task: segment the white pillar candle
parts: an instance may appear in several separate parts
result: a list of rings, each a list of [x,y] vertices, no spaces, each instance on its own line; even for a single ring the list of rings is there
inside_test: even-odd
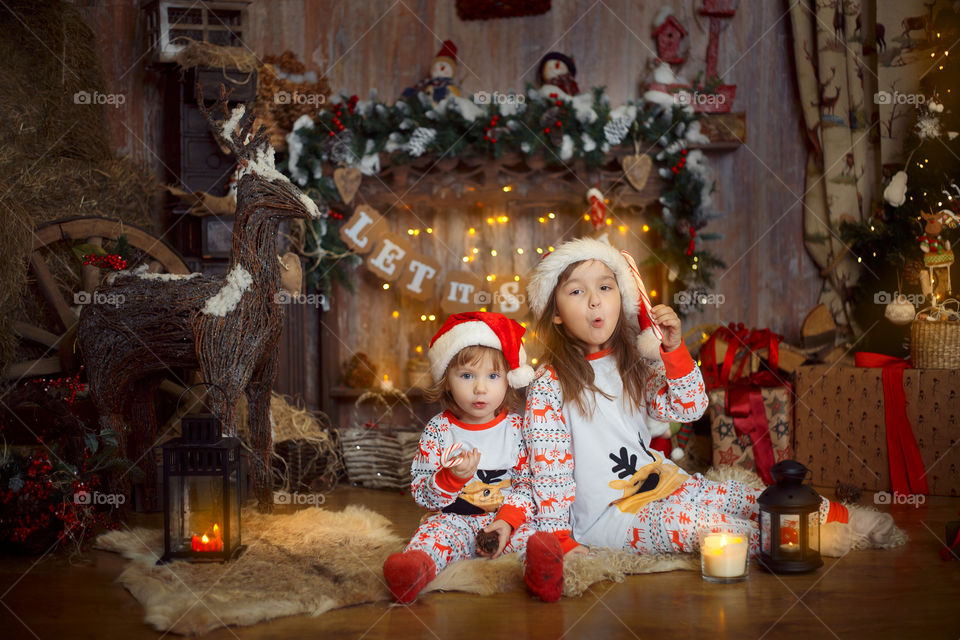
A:
[[[701,553],[703,560],[703,573],[709,576],[720,578],[729,578],[742,576],[745,572],[748,550],[748,540],[743,536],[733,533],[711,533],[704,537],[701,547]]]

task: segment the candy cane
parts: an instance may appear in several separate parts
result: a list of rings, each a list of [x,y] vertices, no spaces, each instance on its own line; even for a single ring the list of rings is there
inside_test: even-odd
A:
[[[647,313],[653,330],[658,339],[662,341],[663,337],[662,332],[656,323],[652,320],[652,306],[635,262],[631,255],[626,251],[621,251],[624,257],[639,291],[640,302]]]
[[[442,468],[451,468],[460,463],[462,459],[459,454],[451,460],[451,458],[457,450],[461,448],[462,443],[458,442],[443,450],[440,462]]]

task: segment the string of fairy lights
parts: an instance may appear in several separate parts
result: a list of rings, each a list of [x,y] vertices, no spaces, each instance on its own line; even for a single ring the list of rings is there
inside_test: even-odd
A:
[[[467,229],[468,247],[459,260],[466,265],[476,263],[477,259],[487,255],[493,258],[503,258],[514,255],[520,256],[535,254],[540,257],[555,250],[553,245],[538,246],[530,248],[521,246],[480,248],[477,241],[483,237],[482,226],[472,226]],[[512,223],[511,217],[505,214],[487,216],[484,220],[487,228],[499,228]],[[631,228],[622,221],[615,221],[613,217],[608,215],[603,222],[608,227],[614,228],[622,235],[626,235]],[[406,229],[407,237],[417,238],[423,235],[432,236],[436,232],[432,226],[422,228],[412,227]],[[556,211],[546,211],[536,219],[540,225],[547,225],[558,220],[559,216]],[[423,323],[432,323],[437,321],[438,317],[435,313],[420,313],[413,316]],[[495,283],[500,278],[507,277],[491,272],[483,276],[487,283]],[[400,309],[396,308],[391,311],[392,319],[399,320],[403,314]],[[651,232],[651,226],[642,223],[641,230],[645,234]],[[381,287],[385,292],[391,289],[390,283],[382,283]],[[512,279],[517,282],[521,281],[521,275],[514,272]],[[653,299],[659,295],[655,289],[648,292]],[[501,188],[506,193],[512,190],[511,186],[507,185]],[[584,221],[590,221],[590,214],[583,214]],[[485,203],[477,202],[477,208],[483,208]],[[417,353],[422,353],[422,346],[418,344]],[[526,322],[521,322],[522,326],[526,327]]]

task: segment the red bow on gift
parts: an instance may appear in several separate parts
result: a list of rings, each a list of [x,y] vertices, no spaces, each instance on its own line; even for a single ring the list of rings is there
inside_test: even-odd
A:
[[[762,387],[785,387],[792,393],[789,383],[779,378],[776,373],[779,361],[779,343],[782,337],[766,329],[749,331],[741,324],[731,324],[727,327],[720,327],[711,335],[701,352],[702,372],[708,388],[725,388],[725,412],[732,417],[736,433],[750,436],[757,473],[766,484],[773,484],[773,479],[770,469],[775,462],[762,392]],[[744,378],[743,370],[752,353],[763,348],[768,348],[768,365]],[[718,370],[716,355],[716,338],[721,338],[729,344],[722,365]],[[742,346],[746,351],[735,373],[732,367]]]
[[[907,361],[882,354],[858,351],[855,355],[855,362],[858,367],[882,367],[882,379],[884,394],[884,409],[889,463],[892,489],[896,493],[928,494],[929,490],[926,478],[926,472],[913,431],[906,413],[906,398],[903,388],[903,373],[911,365]]]

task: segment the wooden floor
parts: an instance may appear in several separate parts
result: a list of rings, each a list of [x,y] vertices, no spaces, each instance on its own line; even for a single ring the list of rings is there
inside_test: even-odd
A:
[[[912,538],[908,546],[896,550],[854,552],[839,560],[825,559],[825,566],[810,576],[773,576],[753,567],[748,582],[719,586],[703,582],[696,572],[676,572],[632,577],[621,583],[600,583],[580,598],[548,604],[533,600],[521,590],[486,598],[460,593],[428,594],[411,607],[368,605],[332,611],[316,618],[302,616],[283,618],[254,626],[221,629],[204,637],[212,639],[321,638],[484,638],[738,638],[960,638],[960,561],[942,562],[938,554],[946,520],[960,519],[960,498],[929,497],[925,505],[887,507]],[[54,555],[38,559],[0,558],[0,639],[121,638],[157,638],[163,636],[143,624],[141,606],[115,581],[126,561],[113,554],[92,550],[78,563]],[[349,503],[361,503],[391,518],[404,536],[414,532],[420,512],[407,495],[342,487],[328,497],[327,508],[338,509]]]

